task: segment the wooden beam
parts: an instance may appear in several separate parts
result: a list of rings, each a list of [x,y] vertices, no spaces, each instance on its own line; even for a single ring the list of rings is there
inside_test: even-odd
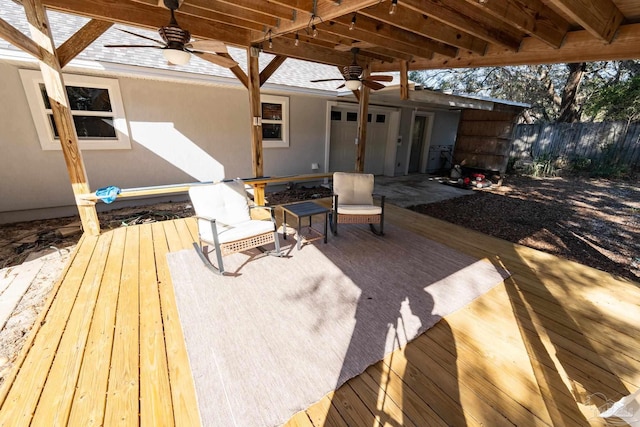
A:
[[[229,68],[229,69],[243,85],[244,86],[248,89],[249,88],[248,77],[247,75],[238,64],[236,66]],[[217,55],[230,59],[234,60],[233,59],[230,54],[226,53],[220,53]]]
[[[280,37],[272,40],[273,48],[263,45],[263,51],[269,53],[276,55],[281,55],[293,58],[332,65],[347,65],[351,63],[352,59],[351,53],[343,52],[309,43],[306,43],[300,40],[299,46],[295,46],[295,40],[287,37]]]
[[[358,139],[356,147],[356,154],[355,171],[360,173],[364,172],[366,146],[368,113],[368,109],[370,90],[367,86],[361,85],[360,91],[359,106],[358,129]],[[368,64],[364,66],[362,78],[368,78],[370,75],[370,69]]]
[[[400,64],[401,68],[400,73],[400,96],[401,100],[409,100],[409,94],[408,71],[408,61],[401,61]]]
[[[588,0],[550,0],[550,3],[554,5],[568,16],[575,20],[585,29],[600,40],[608,43],[612,41],[616,32],[624,19],[623,15],[616,5],[612,0],[600,0],[596,1]]]
[[[351,30],[345,25],[333,22],[320,24],[317,27],[320,32],[325,31],[335,35],[346,37],[352,37],[358,40],[373,44],[378,46],[382,46],[386,49],[399,52],[403,54],[423,58],[429,58],[433,56],[433,52],[430,50],[421,46],[415,45],[405,42],[398,41],[370,32],[357,28]]]
[[[454,57],[457,52],[457,48],[445,44],[403,29],[363,16],[357,16],[357,20],[356,25],[353,30],[349,30],[352,17],[350,16],[336,17],[333,21],[343,25],[347,31],[353,32],[358,30],[364,33],[375,35],[393,42],[402,43],[415,47],[419,46],[423,49],[444,55]],[[375,43],[382,46],[386,46],[385,44]]]
[[[293,21],[296,15],[293,10],[293,9],[275,4],[269,1],[261,0],[219,0],[220,2],[239,7],[249,12],[257,12],[269,15],[284,22],[289,22]],[[209,0],[195,0],[207,4]]]
[[[260,74],[260,86],[262,86],[272,75],[284,62],[287,58],[286,56],[276,55],[270,62],[263,70]]]
[[[486,50],[487,42],[479,38],[445,24],[428,16],[403,7],[398,7],[395,13],[392,15],[388,13],[388,8],[386,4],[382,3],[381,4],[364,9],[358,12],[358,16],[363,15],[394,26],[432,39],[443,43],[476,53],[481,54]]]
[[[56,55],[56,50],[46,12],[40,0],[23,0],[23,4],[33,39],[38,45],[42,54],[40,65],[45,87],[50,101],[53,116],[58,132],[61,146],[74,194],[79,196],[90,192],[88,180],[69,103],[59,61]],[[84,231],[92,236],[100,233],[100,226],[94,202],[86,202],[76,199],[77,204]]]
[[[253,173],[254,177],[263,177],[263,156],[261,114],[260,87],[259,54],[259,49],[255,48],[249,48],[247,53],[248,61],[248,89],[250,105],[251,125],[251,145]]]
[[[36,43],[4,20],[0,18],[0,36],[8,42],[24,51],[39,60],[42,59],[42,54],[37,43]]]
[[[340,4],[336,4],[334,0],[320,0],[317,5],[315,17],[312,22],[310,21],[312,16],[311,11],[307,12],[298,11],[295,20],[286,22],[281,22],[279,27],[271,29],[274,37],[284,34],[290,33],[307,28],[311,24],[317,25],[323,22],[327,22],[335,18],[352,13],[366,7],[371,6],[381,1],[379,0],[341,0]],[[253,42],[260,42],[261,38],[254,37]]]
[[[434,18],[461,31],[471,34],[490,43],[499,45],[512,51],[518,50],[522,35],[506,24],[500,25],[494,18],[487,14],[469,7],[463,8],[459,0],[402,0],[397,7],[406,7],[414,11]]]
[[[519,52],[508,52],[495,46],[490,47],[485,55],[461,54],[453,59],[436,54],[432,60],[420,59],[409,64],[411,70],[500,66],[601,61],[640,59],[640,52],[636,46],[640,46],[640,24],[630,24],[621,26],[616,36],[609,45],[604,45],[586,30],[575,31],[568,33],[561,48],[555,49],[537,39],[530,37],[525,38]],[[372,63],[372,71],[382,72],[397,71],[401,68],[399,61],[392,63]]]
[[[57,50],[58,57],[61,67],[65,66],[114,24],[111,22],[92,19],[62,44]]]
[[[102,20],[156,30],[159,26],[166,25],[169,20],[168,11],[164,8],[128,1],[96,0],[89,1],[81,0],[41,0],[44,6],[58,11],[80,15]],[[199,38],[219,40],[226,43],[245,47],[249,45],[250,30],[226,24],[218,23],[214,24],[209,20],[179,13],[175,14],[181,26],[188,29],[193,37]]]
[[[562,17],[539,0],[509,0],[480,2],[477,0],[465,0],[469,5],[480,8],[499,20],[543,41],[553,48],[559,48],[566,34],[569,30],[569,23]]]
[[[201,17],[242,27],[253,28],[253,24],[258,24],[264,26],[278,26],[278,18],[263,13],[252,11],[242,8],[237,5],[217,0],[189,0],[188,3],[182,4],[178,10],[182,13]],[[131,0],[140,3],[152,5],[157,5],[157,0]]]
[[[376,46],[370,43],[362,42],[353,38],[332,34],[324,31],[318,33],[317,37],[310,36],[305,33],[298,33],[299,40],[309,43],[318,45],[343,52],[350,52],[352,48],[356,47],[360,49],[359,55],[364,56],[384,62],[391,62],[396,59],[400,59],[411,60],[414,56],[405,54]],[[283,36],[295,40],[295,34],[291,34]]]
[[[292,9],[297,11],[308,12],[312,11],[314,6],[314,0],[269,0],[269,3],[278,5]]]

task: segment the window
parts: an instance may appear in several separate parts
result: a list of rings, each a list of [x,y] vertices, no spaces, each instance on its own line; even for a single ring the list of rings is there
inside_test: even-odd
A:
[[[289,147],[289,131],[288,126],[289,104],[289,98],[285,97],[268,95],[261,95],[262,134],[263,142],[263,148]]]
[[[131,149],[126,119],[122,103],[118,81],[113,79],[74,75],[64,75],[67,94],[81,150],[104,149]],[[20,74],[39,138],[42,150],[61,150],[58,131],[54,122],[50,103],[40,71],[20,70]]]
[[[347,121],[357,121],[357,113],[353,112],[347,112]]]
[[[332,109],[331,114],[331,120],[334,121],[341,121],[342,119],[342,112],[340,111],[333,111]]]

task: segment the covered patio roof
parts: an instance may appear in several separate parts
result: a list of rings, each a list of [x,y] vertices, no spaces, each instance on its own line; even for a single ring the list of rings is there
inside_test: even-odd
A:
[[[326,64],[347,65],[351,62],[350,48],[359,47],[362,60],[370,62],[372,71],[419,69],[626,59],[638,57],[636,45],[640,40],[640,5],[634,0],[302,0],[213,0],[186,0],[176,14],[178,22],[196,38],[213,39],[239,47],[260,46],[264,52]],[[90,17],[99,20],[155,29],[168,23],[169,15],[161,0],[84,1],[78,0],[43,0],[43,5],[49,8]],[[313,26],[317,29],[317,36],[313,37]]]

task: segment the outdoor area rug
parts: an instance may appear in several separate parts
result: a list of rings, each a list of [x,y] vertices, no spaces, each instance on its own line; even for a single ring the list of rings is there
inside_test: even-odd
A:
[[[286,422],[293,414],[310,406],[328,393],[434,325],[439,319],[459,309],[504,280],[509,274],[485,260],[475,259],[408,231],[388,225],[384,237],[376,236],[364,225],[340,226],[339,236],[329,236],[328,245],[318,240],[297,251],[291,239],[284,241],[284,257],[280,258],[265,255],[256,250],[224,257],[225,269],[232,275],[222,277],[204,267],[194,249],[168,254],[169,265],[204,426],[275,426]]]

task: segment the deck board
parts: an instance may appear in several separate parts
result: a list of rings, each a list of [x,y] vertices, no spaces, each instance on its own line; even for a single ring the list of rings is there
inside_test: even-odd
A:
[[[152,227],[162,318],[164,330],[167,360],[171,389],[171,399],[173,407],[175,425],[179,427],[199,426],[200,419],[194,385],[177,308],[175,301],[175,295],[165,254],[169,253],[169,236],[174,242],[177,237],[176,229],[172,222],[154,223]],[[173,242],[174,250],[179,250]]]
[[[80,425],[89,427],[103,425],[105,403],[111,358],[104,355],[111,355],[113,342],[116,310],[120,284],[121,271],[125,245],[126,229],[122,228],[105,235],[111,234],[111,246],[104,275],[102,277],[102,284],[89,333],[88,341],[85,349],[83,364],[80,373],[69,419],[69,425]]]
[[[139,272],[140,227],[127,227],[126,242],[123,260],[120,289],[117,305],[114,336],[104,422],[105,426],[120,425],[138,425],[139,403]]]
[[[505,267],[513,276],[467,306],[450,315],[408,345],[391,354],[309,408],[294,415],[287,427],[318,427],[374,425],[440,426],[449,425],[605,426],[605,421],[597,417],[597,407],[636,390],[640,384],[640,286],[597,270],[389,205],[386,210],[386,220],[467,254]],[[83,236],[14,367],[0,393],[0,425],[140,425],[199,426],[198,405],[166,257],[167,253],[191,248],[197,232],[193,218],[109,230],[98,237]]]
[[[174,423],[168,368],[164,338],[162,316],[154,247],[153,233],[151,225],[147,224],[140,228],[140,370],[140,419],[142,425],[172,427]]]

